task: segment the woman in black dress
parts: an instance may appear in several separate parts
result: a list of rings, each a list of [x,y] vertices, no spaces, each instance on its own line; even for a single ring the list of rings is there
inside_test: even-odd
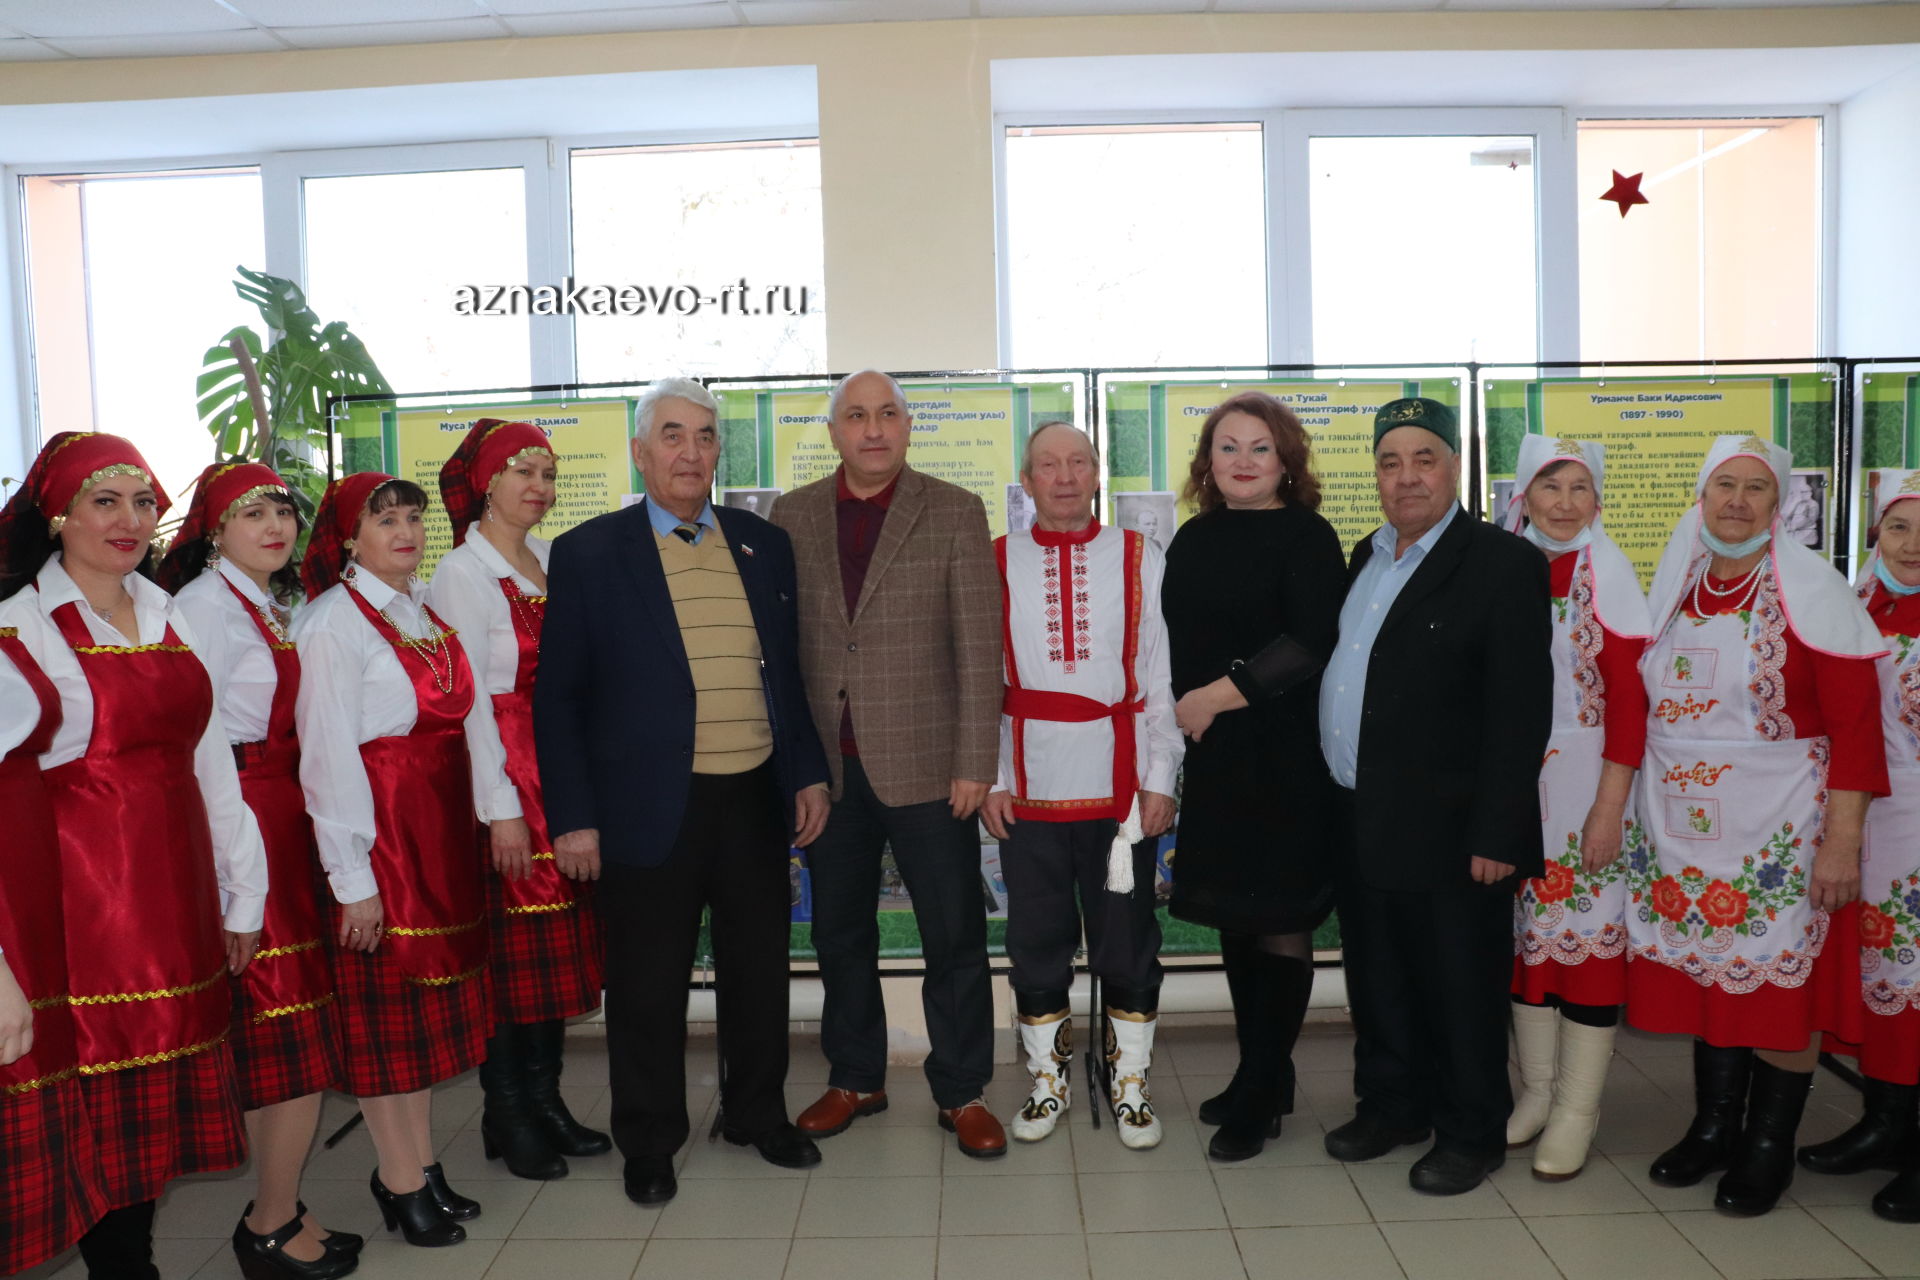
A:
[[[1269,395],[1245,392],[1217,406],[1204,422],[1184,495],[1200,509],[1180,530],[1168,551],[1163,606],[1169,627],[1176,719],[1189,740],[1176,845],[1172,915],[1219,929],[1241,1058],[1230,1086],[1199,1109],[1201,1121],[1220,1126],[1208,1149],[1215,1160],[1240,1160],[1256,1155],[1292,1108],[1294,1073],[1290,1057],[1312,992],[1311,937],[1332,904],[1333,790],[1320,749],[1317,719],[1318,675],[1334,646],[1347,573],[1336,533],[1318,512],[1319,487],[1309,468],[1310,441],[1294,414]]]

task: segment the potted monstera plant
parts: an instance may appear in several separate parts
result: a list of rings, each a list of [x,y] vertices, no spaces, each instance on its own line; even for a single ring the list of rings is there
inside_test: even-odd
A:
[[[197,382],[198,412],[215,441],[215,458],[246,457],[270,464],[289,484],[308,528],[326,483],[324,464],[328,440],[326,409],[329,396],[392,392],[361,340],[341,321],[323,324],[294,282],[239,266],[236,292],[259,309],[269,341],[249,325],[236,326],[206,352]]]

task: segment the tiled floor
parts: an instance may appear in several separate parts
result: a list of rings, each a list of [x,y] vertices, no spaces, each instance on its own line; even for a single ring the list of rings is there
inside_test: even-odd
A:
[[[382,1233],[365,1185],[373,1159],[364,1131],[313,1157],[304,1197],[326,1222],[371,1236],[360,1275],[508,1280],[923,1280],[1130,1280],[1392,1277],[1479,1280],[1563,1276],[1570,1280],[1761,1280],[1766,1277],[1920,1276],[1920,1230],[1875,1219],[1866,1202],[1885,1174],[1835,1180],[1802,1173],[1782,1207],[1759,1221],[1724,1218],[1711,1209],[1712,1184],[1677,1192],[1648,1184],[1648,1159],[1682,1131],[1692,1110],[1686,1042],[1623,1032],[1595,1156],[1578,1180],[1551,1186],[1531,1179],[1524,1152],[1475,1193],[1447,1200],[1416,1195],[1404,1181],[1411,1148],[1371,1164],[1341,1167],[1323,1154],[1322,1131],[1349,1118],[1351,1037],[1343,1024],[1314,1024],[1300,1045],[1301,1100],[1282,1137],[1253,1162],[1210,1165],[1192,1108],[1223,1085],[1235,1058],[1229,1029],[1207,1025],[1163,1030],[1153,1088],[1168,1131],[1162,1147],[1142,1154],[1122,1149],[1110,1125],[1095,1131],[1082,1104],[1051,1139],[988,1163],[963,1158],[934,1126],[931,1100],[916,1071],[895,1072],[891,1109],[822,1144],[824,1163],[808,1174],[777,1170],[746,1149],[706,1142],[704,1122],[683,1158],[679,1197],[663,1209],[642,1210],[623,1199],[617,1156],[574,1161],[571,1178],[543,1185],[515,1180],[482,1158],[477,1130],[480,1093],[470,1076],[439,1089],[434,1114],[451,1182],[486,1205],[461,1247],[413,1250]],[[177,1183],[158,1214],[159,1262],[166,1278],[237,1276],[226,1239],[251,1187],[244,1175]],[[582,1118],[604,1124],[608,1106],[602,1041],[571,1039],[567,1093]],[[1856,1097],[1822,1071],[1800,1138],[1818,1141],[1851,1124]],[[796,1112],[817,1093],[826,1071],[814,1039],[797,1039],[789,1093]],[[695,1041],[691,1111],[700,1117],[714,1105],[711,1042]],[[1008,1065],[988,1096],[1004,1117],[1025,1091]],[[351,1102],[331,1098],[327,1128],[351,1114]],[[81,1280],[80,1265],[29,1274]]]

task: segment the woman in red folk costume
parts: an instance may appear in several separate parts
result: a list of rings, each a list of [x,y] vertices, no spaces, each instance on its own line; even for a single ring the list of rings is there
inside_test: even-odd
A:
[[[515,1176],[541,1180],[566,1176],[565,1156],[589,1156],[611,1150],[610,1138],[577,1123],[559,1094],[565,1019],[597,1008],[603,983],[604,945],[588,886],[558,874],[542,809],[532,729],[533,682],[545,609],[548,542],[530,534],[554,503],[557,467],[546,433],[531,424],[483,419],[475,423],[441,472],[441,490],[456,546],[437,564],[428,598],[433,608],[462,635],[479,696],[492,699],[496,733],[485,754],[504,759],[504,773],[491,780],[489,844],[495,874],[487,877],[495,1028],[480,1075],[484,1091],[483,1144],[488,1157],[502,1156]]]
[[[0,628],[0,810],[8,825],[8,852],[0,862],[0,1152],[6,1152],[6,1175],[0,1179],[0,1275],[9,1275],[41,1263],[72,1245],[108,1208],[95,1178],[96,1154],[81,1098],[62,924],[62,878],[54,821],[37,758],[49,748],[61,717],[59,694],[11,628]]]
[[[1859,909],[1860,992],[1850,1020],[1824,1043],[1827,1050],[1857,1057],[1864,1077],[1864,1113],[1860,1122],[1834,1140],[1801,1149],[1800,1166],[1821,1173],[1846,1175],[1881,1168],[1898,1174],[1871,1199],[1874,1213],[1893,1222],[1920,1223],[1920,788],[1920,471],[1879,471],[1875,495],[1876,547],[1856,591],[1890,651],[1880,659],[1881,718],[1892,790],[1869,808],[1861,865],[1862,903]]]
[[[338,901],[333,963],[348,1092],[359,1098],[380,1160],[369,1182],[389,1230],[399,1226],[411,1245],[458,1244],[481,1206],[449,1189],[432,1147],[430,1086],[477,1066],[488,1034],[487,933],[467,741],[481,737],[469,720],[491,724],[491,703],[477,697],[462,645],[429,607],[413,574],[424,554],[426,495],[415,484],[378,473],[356,473],[330,484],[319,510],[302,567],[309,599],[292,628],[304,670],[296,707],[301,779],[324,866]],[[482,778],[500,766],[482,761]]]
[[[330,1280],[355,1269],[360,1238],[346,1233],[328,1234],[310,1220],[298,1198],[301,1172],[318,1123],[323,1092],[341,1079],[333,983],[324,943],[329,924],[317,884],[318,860],[298,776],[294,707],[300,680],[300,659],[288,636],[288,606],[298,593],[298,577],[289,566],[300,526],[290,490],[274,471],[255,462],[216,462],[198,477],[189,511],[156,575],[200,639],[200,651],[213,679],[216,707],[239,770],[242,793],[259,826],[267,852],[270,888],[261,938],[253,963],[234,983],[233,1043],[258,1187],[232,1237],[240,1268],[248,1277],[301,1276]]]
[[[1555,684],[1554,727],[1541,774],[1541,806],[1547,857],[1546,875],[1521,883],[1516,899],[1513,1010],[1515,1041],[1524,1088],[1507,1126],[1510,1147],[1539,1140],[1532,1162],[1534,1176],[1546,1182],[1570,1179],[1583,1169],[1594,1132],[1627,982],[1626,869],[1619,859],[1623,844],[1635,838],[1627,808],[1644,747],[1648,706],[1637,668],[1651,624],[1633,565],[1600,527],[1603,448],[1596,444],[1529,434],[1521,443],[1507,527],[1536,543],[1550,559]]]
[[[1842,910],[1859,897],[1862,827],[1869,800],[1889,789],[1875,663],[1887,647],[1844,579],[1819,555],[1779,532],[1778,508],[1791,468],[1786,449],[1754,436],[1718,437],[1699,472],[1697,505],[1684,514],[1661,560],[1650,597],[1655,630],[1641,667],[1651,708],[1640,796],[1644,848],[1629,849],[1628,1019],[1647,1031],[1693,1034],[1696,1115],[1683,1140],[1654,1160],[1649,1177],[1665,1186],[1689,1186],[1722,1168],[1715,1207],[1737,1216],[1767,1213],[1792,1181],[1794,1136],[1805,1107],[1822,1030],[1835,1030],[1860,995],[1856,912]]]
[[[130,441],[104,434],[67,432],[49,441],[0,518],[0,626],[12,629],[58,692],[62,719],[40,759],[59,843],[67,975],[82,1099],[95,1136],[97,1175],[108,1211],[79,1242],[90,1275],[118,1280],[159,1276],[150,1259],[154,1200],[176,1176],[233,1167],[246,1153],[230,1038],[229,975],[244,971],[258,942],[268,874],[257,826],[246,807],[192,628],[163,590],[142,574],[166,498]]]

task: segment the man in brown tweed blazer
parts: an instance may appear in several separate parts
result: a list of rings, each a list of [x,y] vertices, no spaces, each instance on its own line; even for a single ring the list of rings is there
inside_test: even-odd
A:
[[[834,797],[826,829],[807,851],[813,890],[813,936],[825,989],[821,1045],[831,1064],[828,1090],[796,1123],[815,1138],[842,1132],[859,1116],[885,1110],[886,1030],[878,967],[877,902],[882,853],[889,845],[916,911],[925,967],[922,998],[932,1047],[924,1067],[941,1120],[969,1156],[1004,1154],[1005,1132],[980,1098],[991,1075],[992,1008],[975,815],[997,774],[1002,689],[1001,593],[983,504],[976,495],[905,466],[913,426],[904,395],[892,377],[869,369],[837,383],[829,400],[829,432],[843,462],[835,474],[780,497],[771,518],[791,535],[798,571],[801,662],[810,704],[828,756]]]

